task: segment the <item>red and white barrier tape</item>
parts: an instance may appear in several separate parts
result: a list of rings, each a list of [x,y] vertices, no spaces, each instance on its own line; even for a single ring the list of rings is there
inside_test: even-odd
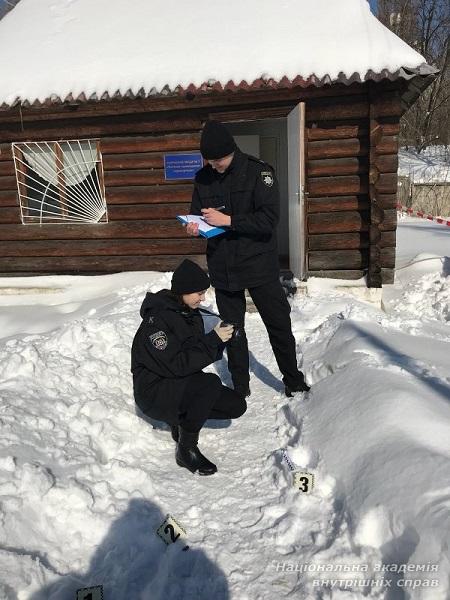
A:
[[[431,215],[427,215],[422,211],[415,211],[411,208],[404,207],[398,203],[396,207],[398,211],[406,212],[409,216],[416,216],[421,218],[425,218],[428,220],[435,221],[440,224],[447,225],[445,226],[450,226],[450,220],[447,220],[440,217],[436,217]]]

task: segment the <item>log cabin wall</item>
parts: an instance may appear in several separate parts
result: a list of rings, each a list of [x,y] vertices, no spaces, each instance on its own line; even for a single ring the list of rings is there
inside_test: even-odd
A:
[[[306,108],[306,142],[308,275],[344,279],[358,279],[367,273],[369,286],[379,287],[383,276],[383,284],[393,281],[395,261],[396,200],[399,120],[401,112],[398,92],[380,89],[374,88],[369,93],[342,98],[324,98],[310,101]]]
[[[165,152],[198,150],[201,119],[192,120],[192,124],[183,120],[166,123],[167,131],[162,130],[155,135],[133,135],[134,131],[141,133],[147,127],[131,126],[124,136],[102,136],[99,127],[92,128],[84,122],[73,119],[69,125],[59,122],[55,132],[46,128],[53,123],[46,122],[45,131],[34,129],[25,135],[17,135],[11,141],[26,139],[36,141],[99,136],[103,162],[108,223],[90,224],[63,224],[25,225],[21,223],[16,180],[10,144],[0,144],[0,274],[5,275],[28,275],[58,273],[83,273],[87,274],[139,270],[173,270],[182,257],[188,257],[205,266],[205,242],[188,238],[179,223],[174,220],[175,215],[185,213],[190,204],[192,186],[184,182],[164,182],[163,156]]]
[[[189,207],[192,184],[164,181],[163,156],[164,152],[198,150],[202,122],[209,117],[231,121],[284,117],[300,101],[306,101],[307,135],[307,162],[306,166],[308,275],[343,278],[361,277],[370,267],[387,281],[392,273],[395,244],[395,193],[397,161],[398,101],[395,85],[389,82],[370,87],[366,84],[338,85],[315,88],[222,93],[186,98],[179,97],[115,101],[50,107],[14,109],[0,113],[0,274],[5,275],[60,273],[102,273],[126,270],[172,270],[182,257],[189,257],[204,265],[205,241],[188,239],[173,217]],[[21,225],[16,183],[10,143],[14,141],[47,141],[96,137],[101,140],[109,223],[93,225]],[[369,188],[369,171],[376,180]],[[371,108],[370,94],[377,106]],[[371,219],[375,219],[376,227],[371,229]],[[376,209],[371,209],[371,201],[377,203]],[[371,239],[373,251],[368,251]]]

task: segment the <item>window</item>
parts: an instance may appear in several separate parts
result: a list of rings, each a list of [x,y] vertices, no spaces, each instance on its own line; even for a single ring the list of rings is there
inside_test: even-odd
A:
[[[12,147],[15,165],[20,204],[22,224],[69,223],[91,224],[107,221],[107,210],[105,198],[102,160],[98,140],[71,140],[56,142],[35,142],[13,143]]]

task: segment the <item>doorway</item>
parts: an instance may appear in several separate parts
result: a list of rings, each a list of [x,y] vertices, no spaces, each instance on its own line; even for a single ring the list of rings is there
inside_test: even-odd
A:
[[[304,279],[306,275],[306,256],[304,193],[304,104],[300,102],[289,114],[287,118],[282,118],[248,122],[227,123],[227,127],[233,135],[239,148],[244,152],[257,157],[266,162],[273,167],[278,178],[280,193],[280,218],[277,231],[280,267],[284,270],[290,269],[298,279]]]

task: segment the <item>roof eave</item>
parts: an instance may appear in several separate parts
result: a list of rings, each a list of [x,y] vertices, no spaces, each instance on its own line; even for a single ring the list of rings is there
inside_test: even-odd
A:
[[[272,89],[288,89],[296,87],[322,87],[326,85],[340,84],[349,85],[356,83],[365,83],[369,81],[379,82],[386,79],[392,81],[403,80],[408,82],[407,88],[401,99],[409,106],[414,102],[421,93],[435,78],[439,70],[425,63],[424,63],[415,68],[408,68],[402,67],[394,72],[384,69],[378,72],[370,70],[366,72],[364,76],[356,72],[349,76],[341,71],[334,80],[328,75],[321,77],[312,74],[306,78],[299,75],[292,79],[285,77],[278,80],[267,78],[259,78],[250,83],[243,81],[236,83],[231,80],[226,83],[214,80],[209,80],[198,86],[191,84],[185,87],[180,85],[173,89],[167,86],[158,91],[155,87],[149,90],[141,88],[135,93],[129,88],[124,94],[118,90],[111,94],[106,91],[100,94],[96,92],[88,96],[83,92],[75,98],[71,92],[63,98],[54,93],[43,101],[36,99],[32,101],[28,99],[23,100],[19,95],[12,103],[4,103],[0,105],[0,110],[7,110],[17,106],[38,108],[64,104],[72,104],[76,105],[91,102],[109,101],[119,99],[158,98],[171,96],[194,95],[225,92],[254,91]]]

